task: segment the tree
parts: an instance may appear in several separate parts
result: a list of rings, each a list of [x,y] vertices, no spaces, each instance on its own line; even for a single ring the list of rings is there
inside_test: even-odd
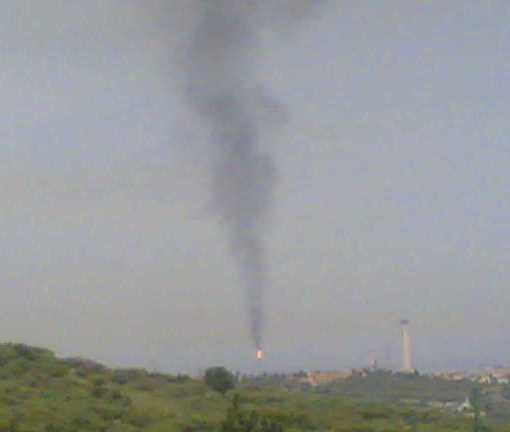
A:
[[[417,432],[418,428],[418,417],[415,412],[416,411],[412,410],[404,416],[406,422],[411,429],[412,432]]]
[[[481,390],[478,386],[474,386],[471,393],[470,402],[473,409],[474,414],[473,421],[473,432],[484,432],[488,430],[481,420],[481,416],[482,394]]]
[[[502,395],[505,399],[510,400],[510,384],[506,384],[503,389],[502,391]]]
[[[224,394],[235,387],[236,380],[233,374],[223,367],[215,367],[211,368],[208,368],[205,373],[205,384],[214,390]]]

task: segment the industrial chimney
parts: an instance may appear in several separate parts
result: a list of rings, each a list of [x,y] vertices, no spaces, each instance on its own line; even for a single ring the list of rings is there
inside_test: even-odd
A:
[[[400,323],[401,327],[402,339],[402,372],[407,373],[415,372],[412,366],[411,344],[411,341],[409,333],[409,320],[401,320]]]

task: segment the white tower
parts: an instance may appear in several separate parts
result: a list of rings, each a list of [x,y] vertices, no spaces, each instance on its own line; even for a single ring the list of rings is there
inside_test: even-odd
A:
[[[402,336],[402,372],[414,372],[412,365],[411,342],[411,338],[410,338],[408,326],[410,325],[408,320],[400,320]]]

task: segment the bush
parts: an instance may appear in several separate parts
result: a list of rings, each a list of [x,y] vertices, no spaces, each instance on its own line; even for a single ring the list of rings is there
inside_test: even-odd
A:
[[[241,410],[238,395],[236,395],[233,400],[231,408],[228,411],[226,417],[221,426],[221,432],[283,432],[283,426],[278,422],[266,416],[262,415],[255,411],[248,412]]]
[[[92,373],[104,373],[108,370],[106,367],[99,363],[91,360],[83,359],[79,357],[75,357],[73,358],[69,358],[62,360],[65,364],[75,369],[77,374],[82,377]]]
[[[13,348],[18,356],[30,360],[34,360],[44,355],[49,353],[47,350],[39,348],[33,347],[23,344],[13,344]]]
[[[107,388],[100,386],[95,386],[92,390],[91,394],[96,398],[101,398],[106,395],[108,391]]]
[[[361,415],[363,419],[367,420],[386,419],[390,418],[390,414],[386,412],[386,408],[382,407],[372,407],[361,411]]]
[[[137,380],[151,376],[143,369],[137,369],[132,368],[128,369],[119,369],[114,371],[112,379],[114,383],[121,385],[127,384],[128,382]]]
[[[503,389],[502,391],[502,395],[506,400],[510,400],[510,385],[508,384],[506,384]]]
[[[207,386],[208,386],[214,390],[224,394],[235,387],[236,380],[233,374],[223,367],[214,367],[206,370],[205,377],[204,379]]]

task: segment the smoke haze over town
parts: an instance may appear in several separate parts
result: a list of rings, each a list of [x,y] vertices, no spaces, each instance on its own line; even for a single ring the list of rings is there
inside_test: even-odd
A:
[[[510,5],[503,1],[485,2],[329,1],[309,11],[283,0],[253,12],[250,27],[258,42],[239,47],[250,61],[250,87],[242,97],[259,129],[256,149],[271,159],[270,225],[261,231],[270,283],[264,294],[264,367],[269,370],[336,369],[366,365],[373,355],[383,367],[401,366],[400,321],[409,318],[414,366],[421,370],[477,368],[481,364],[510,364],[509,269],[509,104]],[[222,212],[214,204],[214,171],[211,167],[211,127],[189,95],[189,45],[200,19],[198,0],[100,0],[81,2],[4,0],[1,21],[0,177],[2,261],[1,339],[51,347],[63,355],[83,355],[110,364],[192,372],[213,364],[224,364],[233,369],[256,370],[245,295]]]

